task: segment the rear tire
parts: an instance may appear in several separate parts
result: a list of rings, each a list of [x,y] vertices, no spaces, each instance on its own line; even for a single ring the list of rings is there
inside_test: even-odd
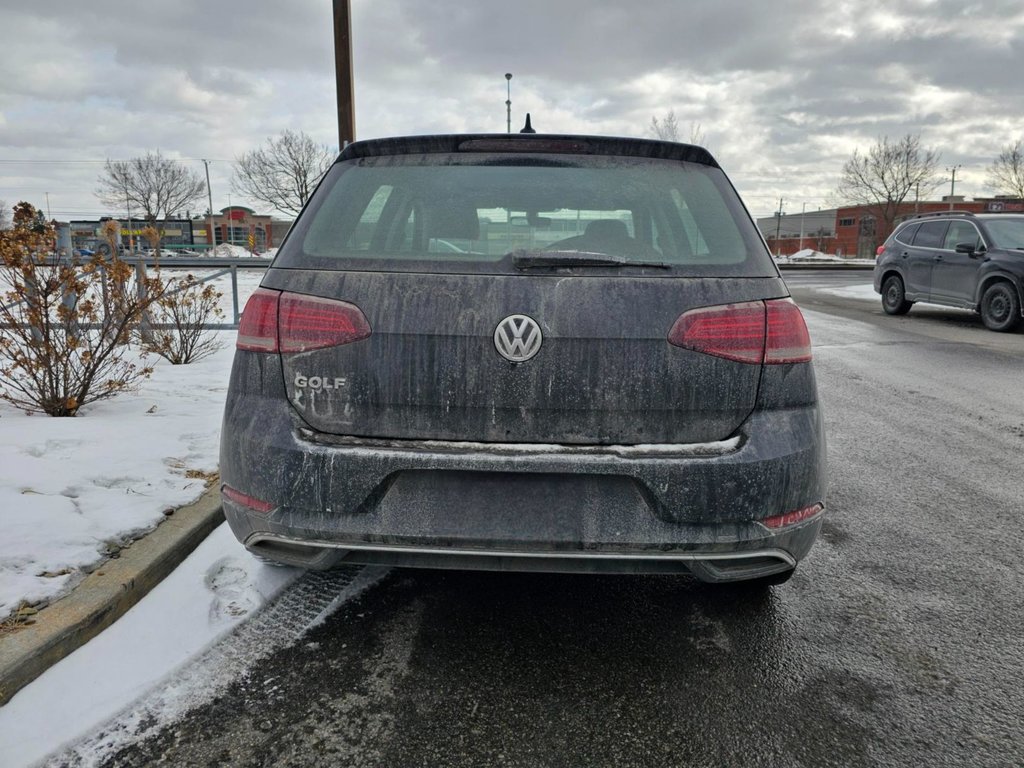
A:
[[[882,296],[882,305],[885,312],[891,315],[903,315],[907,313],[914,302],[906,301],[904,285],[902,279],[898,276],[894,275],[890,275],[883,283],[881,292]]]
[[[1020,324],[1021,318],[1019,298],[1015,289],[1010,283],[1001,281],[989,286],[985,291],[981,300],[980,313],[984,324],[988,329],[999,332],[1009,332],[1015,330]]]

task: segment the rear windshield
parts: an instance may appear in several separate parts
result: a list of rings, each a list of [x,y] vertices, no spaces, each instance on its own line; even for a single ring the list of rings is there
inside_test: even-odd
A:
[[[453,154],[432,154],[361,158],[334,166],[291,231],[275,262],[274,267],[345,269],[377,271],[514,272],[513,254],[558,252],[561,256],[575,252],[607,254],[626,263],[624,269],[671,275],[776,276],[776,271],[749,218],[721,170],[698,164],[674,161],[590,156]]]
[[[995,247],[1008,250],[1015,249],[1024,250],[1024,218],[1019,217],[1001,219],[990,219],[986,221],[986,225]]]

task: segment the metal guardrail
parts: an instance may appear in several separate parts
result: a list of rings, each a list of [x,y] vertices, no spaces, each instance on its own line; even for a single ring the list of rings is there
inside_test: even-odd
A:
[[[238,287],[238,269],[267,269],[272,262],[273,258],[249,257],[242,258],[222,257],[189,257],[163,256],[159,258],[140,256],[122,257],[121,261],[134,267],[139,278],[145,277],[147,268],[159,266],[161,270],[194,269],[215,269],[214,273],[198,280],[199,283],[207,283],[226,275],[230,275],[232,298],[232,323],[211,323],[203,327],[213,330],[232,330],[238,328],[241,315]],[[75,259],[68,257],[59,257],[50,259],[46,262],[54,266],[64,263],[74,263]],[[165,324],[151,324],[146,327],[158,329],[172,327]],[[23,303],[25,298],[5,306],[4,310]],[[88,324],[82,328],[89,328]]]
[[[241,316],[238,283],[238,269],[260,269],[265,270],[272,264],[273,258],[257,257],[219,257],[197,256],[182,257],[168,253],[159,258],[144,256],[123,257],[122,262],[134,266],[140,278],[144,277],[148,268],[159,266],[161,270],[196,269],[214,269],[213,273],[198,280],[201,283],[208,283],[226,275],[230,276],[232,304],[232,323],[209,323],[205,327],[212,330],[233,330],[238,328]],[[833,262],[814,262],[782,263],[776,264],[781,271],[819,270],[852,271],[873,271],[873,264],[849,264]],[[155,328],[165,327],[160,324],[149,326]],[[71,261],[66,258],[60,261]]]
[[[273,258],[253,257],[238,258],[226,257],[193,257],[163,256],[159,258],[137,256],[122,258],[124,262],[135,266],[137,270],[146,268],[159,265],[160,269],[193,269],[198,268],[219,270],[198,281],[205,284],[226,275],[230,275],[232,302],[232,324],[220,323],[208,324],[204,327],[214,330],[229,330],[238,328],[241,315],[238,287],[238,269],[267,269],[273,261]]]

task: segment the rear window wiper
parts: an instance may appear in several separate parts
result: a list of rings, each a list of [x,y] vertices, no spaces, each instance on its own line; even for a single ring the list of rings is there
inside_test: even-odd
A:
[[[506,257],[511,256],[513,265],[517,269],[525,269],[537,267],[563,267],[586,266],[609,267],[648,267],[670,269],[672,265],[664,262],[655,262],[629,259],[619,256],[585,251],[567,250],[533,251],[520,249],[510,252]]]

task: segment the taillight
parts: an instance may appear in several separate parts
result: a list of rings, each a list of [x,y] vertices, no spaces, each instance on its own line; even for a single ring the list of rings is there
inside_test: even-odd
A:
[[[739,362],[759,364],[763,361],[765,341],[765,306],[762,301],[700,308],[686,312],[677,319],[669,333],[668,340],[672,345]]]
[[[777,364],[803,362],[811,360],[810,340],[802,314],[792,299],[782,299],[706,307],[688,311],[678,318],[669,333],[668,340],[672,345],[739,362],[753,364]]]
[[[259,288],[252,294],[245,307],[240,324],[235,348],[250,351],[293,353],[302,352],[350,343],[368,337],[372,333],[367,321],[359,308],[352,304],[336,300]]]
[[[235,489],[227,485],[223,485],[221,491],[223,496],[233,502],[247,508],[262,514],[268,513],[274,509],[274,505],[272,503],[258,499]]]
[[[887,247],[884,244],[879,246],[876,249],[876,257],[881,256]]]
[[[235,349],[263,352],[278,352],[277,322],[278,318],[278,302],[282,292],[258,287],[247,301],[241,319]]]
[[[811,360],[811,343],[805,322],[801,312],[794,302],[788,299],[770,300],[765,302],[767,313],[767,336],[764,363],[769,364],[777,364],[807,362]]]
[[[807,520],[822,512],[824,508],[822,504],[818,503],[796,510],[782,514],[763,519],[759,521],[764,526],[771,529],[777,529],[793,525]]]
[[[317,297],[287,293],[281,295],[279,320],[280,348],[281,353],[295,353],[350,343],[370,336],[371,330],[365,317],[359,308],[350,303]]]

